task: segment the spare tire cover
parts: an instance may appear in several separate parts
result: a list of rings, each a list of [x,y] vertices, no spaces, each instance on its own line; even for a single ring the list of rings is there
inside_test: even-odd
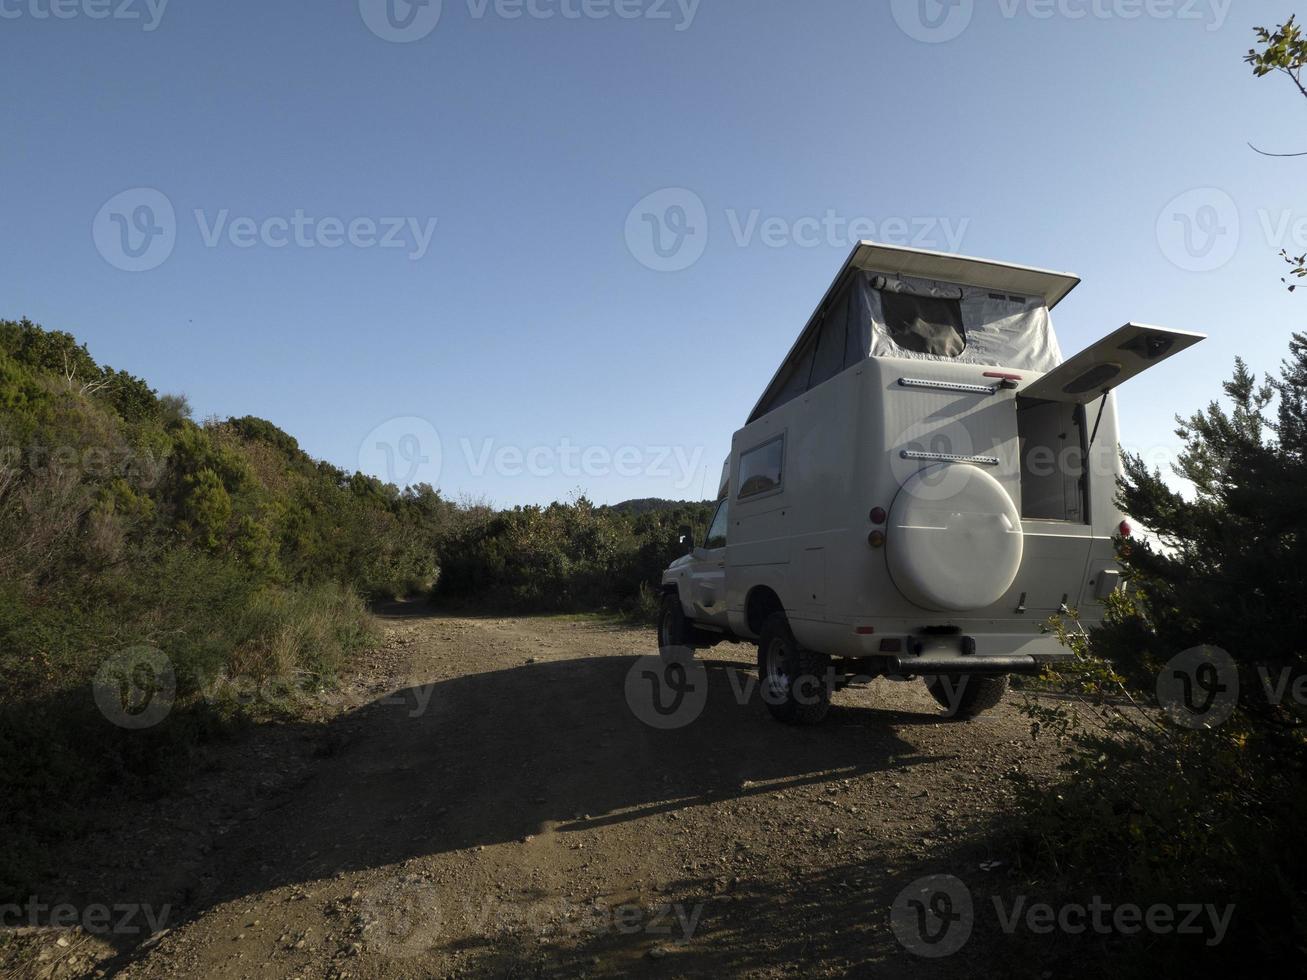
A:
[[[913,603],[927,609],[957,611],[984,609],[998,601],[1012,586],[1023,559],[1023,538],[1019,511],[1002,485],[989,473],[972,464],[948,462],[925,468],[906,479],[892,506],[889,519],[886,551],[891,575],[900,592]]]

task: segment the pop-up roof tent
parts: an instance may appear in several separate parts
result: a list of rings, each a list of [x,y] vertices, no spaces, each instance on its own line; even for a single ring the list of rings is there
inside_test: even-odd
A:
[[[1081,281],[1072,275],[942,253],[861,242],[854,250],[748,419],[753,421],[865,358],[880,356],[950,361],[1049,372],[1062,363],[1062,355],[1051,325],[1050,311]]]

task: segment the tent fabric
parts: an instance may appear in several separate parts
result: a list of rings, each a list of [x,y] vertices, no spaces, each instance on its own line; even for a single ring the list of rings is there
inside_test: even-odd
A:
[[[1042,372],[1049,372],[1062,363],[1062,354],[1052,327],[1050,312],[1042,298],[1018,296],[979,287],[964,286],[906,277],[895,278],[868,274],[859,277],[858,286],[869,334],[867,348],[868,356],[951,361]],[[886,308],[896,306],[893,302],[887,304],[883,293],[921,297],[939,300],[957,299],[960,303],[965,346],[958,355],[931,353],[896,343],[894,326],[887,321]]]
[[[931,361],[948,361],[1047,373],[1061,364],[1063,359],[1043,296],[1022,296],[988,287],[975,287],[918,278],[858,272],[838,290],[814,321],[755,409],[750,421],[767,414],[868,357],[887,357]]]

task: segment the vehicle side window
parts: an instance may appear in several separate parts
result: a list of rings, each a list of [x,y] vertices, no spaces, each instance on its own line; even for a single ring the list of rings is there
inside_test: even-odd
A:
[[[784,448],[784,437],[781,436],[741,455],[738,499],[742,500],[777,490],[781,487],[783,476]]]
[[[729,517],[728,515],[729,505],[728,500],[723,500],[720,504],[709,528],[704,546],[706,550],[726,548]]]

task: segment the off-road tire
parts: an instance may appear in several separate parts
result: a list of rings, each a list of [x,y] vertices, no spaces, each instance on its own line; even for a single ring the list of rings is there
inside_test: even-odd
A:
[[[1008,688],[1010,675],[975,675],[952,674],[925,677],[927,689],[938,703],[945,709],[948,717],[960,720],[971,719],[996,706],[1002,699]]]
[[[784,612],[776,612],[766,619],[760,633],[758,647],[758,666],[764,703],[773,717],[783,723],[799,725],[817,725],[825,719],[830,709],[831,692],[830,659],[827,655],[805,649],[796,641]],[[774,676],[779,668],[780,676]]]
[[[664,658],[672,658],[679,654],[683,656],[688,650],[692,652],[694,645],[694,631],[684,613],[677,593],[669,593],[662,596],[657,623],[657,634],[660,653]]]

